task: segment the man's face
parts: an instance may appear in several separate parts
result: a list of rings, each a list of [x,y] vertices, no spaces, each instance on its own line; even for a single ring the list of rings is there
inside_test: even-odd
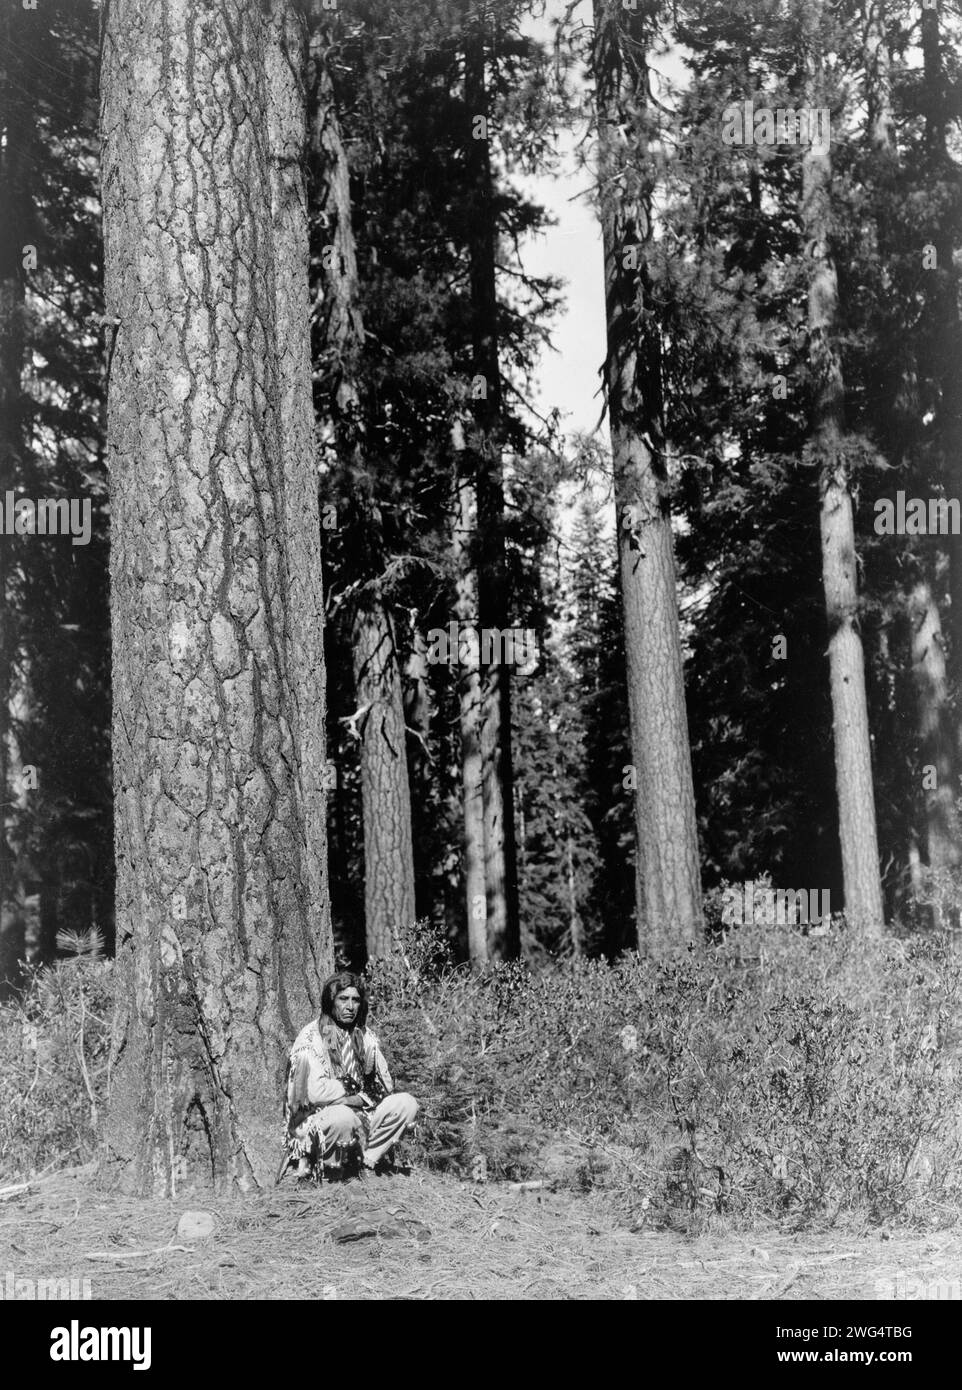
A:
[[[353,1027],[360,1005],[360,993],[355,987],[347,987],[339,992],[334,998],[334,1016],[337,1023],[344,1027]]]

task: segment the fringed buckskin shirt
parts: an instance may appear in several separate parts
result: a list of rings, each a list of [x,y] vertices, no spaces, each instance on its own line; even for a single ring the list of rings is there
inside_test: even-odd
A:
[[[299,1111],[337,1103],[348,1094],[343,1078],[348,1077],[359,1085],[373,1073],[385,1092],[389,1094],[394,1090],[392,1078],[377,1037],[371,1029],[357,1027],[349,1031],[328,1022],[325,1029],[330,1045],[316,1019],[305,1026],[297,1036],[291,1050],[288,1084],[288,1112],[293,1120]]]

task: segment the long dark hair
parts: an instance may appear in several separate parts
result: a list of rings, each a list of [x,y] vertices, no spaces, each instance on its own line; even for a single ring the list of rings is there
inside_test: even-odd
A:
[[[344,969],[336,973],[327,980],[322,988],[319,1030],[327,1049],[335,1077],[343,1076],[343,1065],[338,1041],[337,1024],[334,1015],[334,1002],[338,993],[344,989],[352,987],[358,991],[360,1002],[353,1032],[352,1042],[362,1076],[365,1070],[364,1062],[363,1031],[367,1018],[369,1005],[366,987],[360,976]]]

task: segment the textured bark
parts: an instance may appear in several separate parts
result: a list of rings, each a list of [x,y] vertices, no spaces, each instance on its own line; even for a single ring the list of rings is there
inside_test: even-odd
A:
[[[365,446],[364,418],[357,376],[364,339],[350,193],[349,172],[327,60],[330,35],[316,4],[311,49],[314,88],[311,121],[311,147],[317,186],[315,193],[325,247],[335,254],[322,259],[324,292],[320,315],[323,365],[342,463],[352,478],[353,523],[350,539],[356,586],[352,623],[352,660],[358,709],[368,711],[359,724],[363,828],[366,944],[369,959],[389,954],[399,927],[411,927],[416,917],[410,794],[401,673],[394,620],[382,593],[383,541]]]
[[[6,63],[2,91],[0,159],[0,497],[16,489],[23,442],[22,376],[24,359],[24,285],[21,256],[27,236],[29,133],[33,123],[28,93],[6,79]],[[11,815],[14,799],[11,777],[11,709],[15,694],[15,673],[18,639],[14,593],[13,537],[0,535],[0,998],[6,993],[5,981],[15,982],[24,948],[24,922],[21,885],[12,838]],[[6,5],[3,22],[4,38],[29,46],[23,10]]]
[[[498,314],[495,269],[496,233],[488,139],[471,139],[468,150],[470,177],[477,198],[469,243],[474,375],[484,377],[487,394],[475,402],[478,533],[478,620],[481,627],[502,632],[508,625],[508,613],[504,523],[502,388],[499,360]],[[512,959],[521,953],[511,734],[511,673],[508,664],[484,664],[481,676],[481,737],[488,955],[495,960]],[[486,89],[484,15],[482,10],[465,50],[465,99],[470,120],[489,115]]]
[[[466,903],[469,955],[472,965],[478,967],[488,960],[488,937],[486,921],[484,810],[481,738],[482,691],[480,670],[473,648],[464,643],[457,663],[463,824],[462,874]],[[477,522],[475,489],[471,466],[464,445],[463,429],[458,421],[451,432],[455,462],[455,513],[452,552],[455,581],[455,615],[460,627],[477,625],[477,579],[474,561],[474,540]]]
[[[301,30],[281,6],[285,34],[254,0],[198,6],[187,0],[113,0],[104,14],[102,116],[106,312],[115,334],[108,392],[116,818],[118,994],[105,1155],[123,1161],[125,1181],[141,1190],[172,1194],[184,1181],[247,1188],[271,1180],[277,1160],[278,1100],[289,1041],[318,1002],[320,980],[333,963],[325,844],[322,598],[309,376],[306,206],[299,167],[304,135]]]
[[[670,512],[666,492],[660,372],[660,345],[648,303],[644,254],[650,239],[649,186],[638,170],[647,153],[626,135],[646,101],[643,16],[622,10],[616,0],[595,0],[593,67],[597,104],[599,183],[604,246],[608,348],[605,375],[613,453],[620,578],[626,646],[631,744],[636,776],[634,802],[637,849],[637,918],[639,950],[654,955],[701,932],[702,916],[695,807],[687,723]],[[638,247],[639,268],[625,266],[627,247]]]
[[[361,778],[364,845],[366,945],[369,959],[390,954],[398,927],[409,927],[415,922],[415,904],[410,793],[407,774],[406,737],[394,623],[374,588],[365,590],[356,603],[353,626],[353,659],[358,706],[367,710],[361,723]]]
[[[830,148],[808,145],[803,158],[802,218],[809,277],[808,308],[809,359],[813,377],[812,442],[819,471],[821,548],[829,640],[829,657],[840,837],[846,914],[851,924],[867,934],[880,934],[884,920],[876,826],[863,650],[858,625],[857,563],[851,490],[844,444],[844,386],[839,355],[833,338],[838,302],[837,278],[829,242],[832,174]],[[819,106],[820,76],[816,62],[811,60],[806,97],[809,107]],[[817,12],[810,14],[813,34],[818,32]]]
[[[426,791],[431,778],[430,759],[428,755],[428,742],[431,731],[433,702],[430,688],[427,655],[427,644],[423,633],[416,622],[412,622],[410,641],[404,672],[404,715],[407,728],[417,739],[419,750],[408,762],[418,783]]]
[[[954,740],[950,723],[946,668],[940,616],[930,583],[920,574],[908,593],[907,610],[911,632],[913,678],[917,700],[920,763],[925,767],[936,769],[936,787],[925,789],[926,833],[926,858],[930,867],[936,869],[955,868],[960,862],[960,828],[956,807],[957,779]]]

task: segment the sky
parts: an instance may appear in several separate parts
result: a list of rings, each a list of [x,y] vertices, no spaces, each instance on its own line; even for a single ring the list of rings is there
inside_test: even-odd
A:
[[[600,224],[589,197],[590,176],[576,150],[585,133],[583,127],[559,132],[557,172],[515,181],[553,215],[558,224],[540,237],[529,237],[523,248],[523,264],[530,274],[555,274],[564,278],[564,305],[552,329],[555,352],[542,355],[537,407],[543,416],[556,406],[563,412],[564,433],[593,433],[601,415],[600,372],[606,350],[603,253]],[[688,80],[679,50],[671,48],[652,59],[652,79],[664,100],[666,89],[658,87],[662,80],[676,87]],[[551,46],[554,42],[554,23],[566,9],[567,0],[545,0],[545,15],[529,16],[522,27],[531,37]],[[568,19],[570,24],[590,25],[592,18],[591,0],[581,0]],[[584,72],[571,74],[576,88],[586,83]]]
[[[551,335],[555,351],[542,353],[538,385],[537,407],[543,416],[556,407],[561,411],[563,432],[593,432],[601,414],[600,371],[605,355],[603,256],[600,226],[595,212],[585,195],[590,175],[576,166],[573,137],[566,132],[557,176],[541,176],[521,181],[525,191],[549,210],[559,224],[540,236],[528,238],[523,248],[523,265],[528,274],[560,276],[566,283],[563,288],[564,306],[553,324]]]
[[[536,405],[542,416],[557,407],[561,412],[564,433],[593,432],[601,414],[600,371],[605,355],[603,256],[600,224],[588,196],[591,175],[579,165],[575,150],[581,130],[559,132],[557,172],[518,180],[519,187],[548,210],[558,224],[538,237],[528,237],[521,251],[525,272],[534,275],[552,274],[564,279],[563,304],[550,333],[555,351],[542,353]],[[542,41],[553,42],[553,21],[562,14],[561,0],[547,0],[545,17],[529,19],[524,29]],[[585,0],[572,17],[587,21],[592,6]]]

